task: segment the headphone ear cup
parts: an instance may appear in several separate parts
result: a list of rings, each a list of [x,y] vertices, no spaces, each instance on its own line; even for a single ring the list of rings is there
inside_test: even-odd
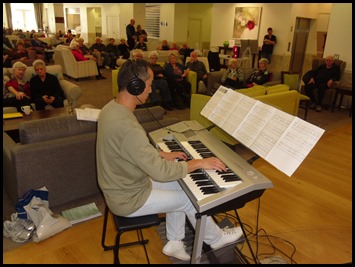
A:
[[[128,83],[127,88],[128,92],[132,95],[137,96],[143,93],[144,90],[146,86],[144,81],[142,79],[136,78],[134,78]]]

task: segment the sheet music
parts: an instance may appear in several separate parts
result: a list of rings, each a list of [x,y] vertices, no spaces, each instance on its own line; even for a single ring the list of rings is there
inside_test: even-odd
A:
[[[294,118],[295,117],[278,109],[276,109],[273,115],[269,120],[252,144],[250,145],[250,149],[261,157],[265,158],[272,148],[280,138],[286,130]]]
[[[287,129],[281,137],[276,143],[265,158],[267,161],[276,167],[281,170],[289,176],[291,176],[321,137],[325,130],[320,128],[301,119],[297,117],[295,117]]]
[[[209,117],[215,108],[215,106],[216,108],[223,97],[228,91],[230,89],[226,88],[228,87],[220,86],[217,91],[216,91],[208,102],[202,110],[200,114],[207,118]]]
[[[200,115],[208,114],[208,119],[263,158],[289,176],[291,176],[312,149],[324,132],[324,130],[297,117],[289,114],[269,105],[237,92],[221,86],[217,91],[219,93],[212,103],[208,102],[209,107]]]

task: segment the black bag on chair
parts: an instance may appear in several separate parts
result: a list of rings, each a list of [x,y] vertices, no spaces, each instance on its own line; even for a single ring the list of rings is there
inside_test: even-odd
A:
[[[314,70],[311,70],[307,72],[303,75],[302,80],[304,83],[304,84],[308,84],[308,82],[309,82],[312,77],[313,79],[315,72],[314,74]]]
[[[217,52],[213,52],[209,51],[208,54],[208,61],[210,69],[211,72],[215,71],[219,71],[220,69],[220,64],[219,53]]]

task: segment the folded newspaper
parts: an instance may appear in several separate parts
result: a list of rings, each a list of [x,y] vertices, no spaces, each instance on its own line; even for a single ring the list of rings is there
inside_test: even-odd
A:
[[[77,118],[79,120],[92,121],[96,122],[98,119],[101,109],[88,108],[80,109],[76,108],[78,109],[75,109]]]
[[[92,203],[86,204],[78,207],[69,209],[61,212],[61,214],[64,218],[68,219],[71,224],[79,223],[80,222],[95,218],[101,216],[102,214],[99,210],[94,202]]]

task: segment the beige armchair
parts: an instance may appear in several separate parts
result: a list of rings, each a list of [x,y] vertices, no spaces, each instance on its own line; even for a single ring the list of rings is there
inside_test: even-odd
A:
[[[92,60],[82,61],[76,61],[76,60],[70,49],[64,48],[56,48],[53,57],[55,64],[59,64],[62,65],[66,75],[78,81],[79,78],[84,78],[93,76],[97,76],[99,74],[98,71],[97,67],[96,62]]]

